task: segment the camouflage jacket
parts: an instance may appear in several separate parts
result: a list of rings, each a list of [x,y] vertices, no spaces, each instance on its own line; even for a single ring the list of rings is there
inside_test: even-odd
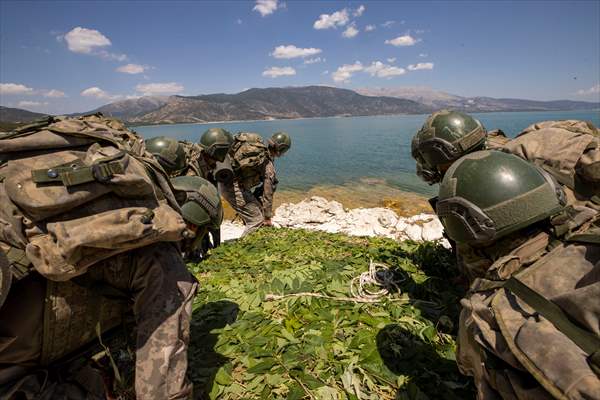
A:
[[[184,149],[186,156],[186,160],[187,168],[179,175],[184,176],[199,176],[214,183],[214,178],[212,174],[213,169],[206,161],[203,156],[203,150],[201,146],[196,143],[185,141],[180,142]]]
[[[566,234],[550,233],[539,229],[521,233],[520,242],[515,235],[510,246],[508,240],[480,251],[488,256],[491,262],[483,274],[473,282],[467,295],[461,302],[463,309],[460,317],[457,360],[461,372],[474,377],[479,399],[591,399],[600,396],[599,362],[595,357],[600,341],[600,308],[597,300],[600,296],[600,276],[596,273],[600,258],[600,218],[594,210],[579,208],[580,214],[573,216]]]

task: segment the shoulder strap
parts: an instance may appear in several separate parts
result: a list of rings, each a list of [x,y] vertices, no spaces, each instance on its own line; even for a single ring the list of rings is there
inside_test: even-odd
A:
[[[590,355],[588,361],[596,373],[600,375],[600,338],[588,331],[583,329],[571,321],[559,306],[547,299],[515,277],[511,277],[503,286],[521,299],[541,315],[548,320],[562,333],[586,353]]]

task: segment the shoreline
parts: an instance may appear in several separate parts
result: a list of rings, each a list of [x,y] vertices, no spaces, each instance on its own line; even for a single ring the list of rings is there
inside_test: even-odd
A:
[[[328,119],[349,118],[385,117],[412,116],[426,116],[431,114],[425,114],[419,113],[417,114],[405,113],[399,114],[385,114],[363,115],[350,115],[318,117],[277,118],[258,119],[238,120],[225,120],[201,122],[176,122],[170,123],[134,124],[125,123],[128,128],[163,126],[186,125],[230,124],[255,122],[278,122],[285,121],[308,120]],[[482,114],[507,113],[516,113],[537,112],[541,113],[546,112],[550,113],[563,112],[600,112],[600,109],[590,109],[588,110],[508,110],[486,111],[481,111],[469,112],[469,114],[477,115]]]

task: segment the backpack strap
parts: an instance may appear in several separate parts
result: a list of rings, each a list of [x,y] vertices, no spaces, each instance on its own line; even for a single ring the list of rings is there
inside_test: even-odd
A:
[[[561,308],[531,288],[515,277],[511,277],[503,286],[521,299],[537,312],[552,323],[557,329],[566,336],[582,350],[589,355],[588,362],[596,374],[600,375],[600,338],[597,336],[583,329],[571,321]]]

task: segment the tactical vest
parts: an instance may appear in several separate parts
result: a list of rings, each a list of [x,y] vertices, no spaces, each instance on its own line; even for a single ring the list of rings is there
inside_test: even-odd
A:
[[[598,267],[600,260],[600,215],[586,211],[587,220],[580,219],[578,227],[572,222],[562,229],[564,236],[558,241],[555,234],[540,232],[494,262],[487,271],[486,276],[475,280],[466,298],[462,300],[463,309],[460,321],[457,361],[462,372],[475,377],[479,398],[528,399],[591,399],[600,396],[600,277]]]
[[[243,186],[249,189],[259,184],[264,165],[269,159],[269,153],[268,146],[264,144],[261,136],[255,133],[250,133],[244,132],[236,135],[230,151],[232,162],[232,166],[236,175],[236,179],[243,184]]]
[[[101,332],[119,323],[122,311],[119,305],[72,281],[98,263],[133,249],[164,241],[181,241],[186,229],[168,179],[160,165],[144,149],[143,140],[118,121],[97,114],[76,118],[54,117],[0,135],[0,248],[7,254],[13,279],[21,279],[33,269],[48,279],[44,318],[44,348],[41,363],[50,362],[94,338],[96,320],[101,322]]]

